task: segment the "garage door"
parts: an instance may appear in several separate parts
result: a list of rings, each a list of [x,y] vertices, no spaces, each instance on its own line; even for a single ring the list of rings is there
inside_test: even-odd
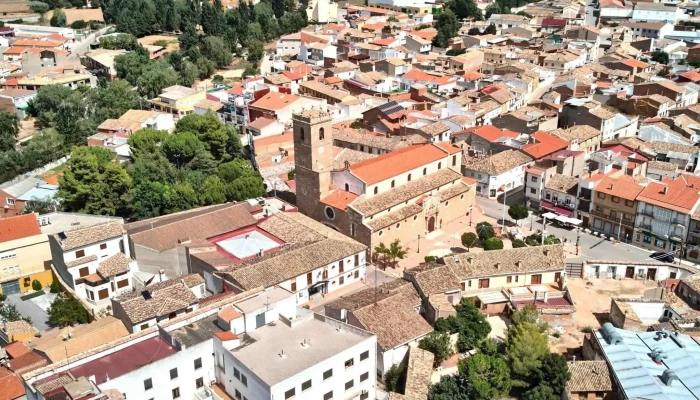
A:
[[[17,280],[13,281],[5,282],[1,284],[2,292],[3,294],[8,295],[20,293],[20,289],[19,280]]]

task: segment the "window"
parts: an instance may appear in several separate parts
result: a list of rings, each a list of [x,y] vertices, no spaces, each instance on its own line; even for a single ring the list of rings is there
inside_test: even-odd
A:
[[[457,157],[455,154],[452,159],[452,166],[456,166],[457,161]]]
[[[101,245],[100,243],[100,250],[105,250],[107,248],[107,244],[106,243],[102,243]]]
[[[512,276],[507,276],[507,283],[512,283]]]
[[[319,140],[324,140],[325,136],[325,133],[324,128],[320,128],[319,131]]]
[[[344,260],[340,260],[339,263],[339,273],[343,273],[344,271]]]
[[[107,290],[106,288],[99,291],[98,292],[98,297],[100,300],[104,299],[108,297],[108,288]]]
[[[340,277],[339,278],[339,285],[343,285],[344,283],[344,277],[342,276]]]
[[[175,399],[179,398],[180,397],[180,393],[179,388],[176,388],[172,389],[172,398]]]
[[[86,292],[87,296],[90,300],[94,300],[94,296],[93,292],[86,289]],[[143,327],[142,329],[144,329]]]
[[[356,267],[359,266],[359,254],[355,254],[354,257],[354,264]]]
[[[333,392],[331,391],[324,394],[323,400],[331,400],[333,397]]]
[[[118,288],[122,288],[128,286],[129,284],[128,278],[117,282],[117,286]]]
[[[202,362],[201,357],[194,360],[194,369],[197,370],[201,368],[202,368]]]
[[[335,216],[335,214],[334,210],[330,207],[326,207],[325,209],[325,213],[327,217],[328,218],[332,220]]]
[[[85,256],[85,250],[80,250],[75,252],[75,256],[76,258],[80,258]]]
[[[302,391],[303,392],[311,388],[312,386],[312,381],[310,380],[307,381],[302,383],[301,387]]]
[[[532,194],[536,194],[537,192],[538,191],[534,188],[530,188],[530,193]]]
[[[400,228],[400,223],[397,223],[395,227],[396,227],[396,229]]]
[[[247,386],[247,377],[243,374],[241,372],[241,382],[246,388]]]
[[[203,378],[201,377],[199,378],[197,378],[195,382],[196,386],[196,388],[200,388],[204,386],[203,382]]]
[[[442,164],[441,163],[440,161],[438,164],[438,170],[441,169]]]
[[[153,388],[152,381],[152,380],[153,379],[149,378],[145,380],[144,381],[144,389],[145,391],[149,390]]]
[[[289,399],[294,397],[295,395],[295,388],[293,388],[285,392],[285,399]]]
[[[548,200],[552,199],[551,198],[551,193],[547,192],[545,195],[545,198]]]
[[[516,274],[515,278],[515,282],[517,283],[519,278]]]
[[[374,187],[374,191],[373,191],[375,195],[378,194],[378,187]]]
[[[598,192],[597,195],[597,197],[601,199],[605,199],[606,198],[606,194],[601,192]]]
[[[354,358],[353,358],[346,360],[344,366],[345,364],[345,369],[351,368],[354,364]]]
[[[391,188],[394,188],[395,186],[395,182],[393,179],[391,182]]]
[[[410,173],[409,173],[407,177],[407,181],[410,182],[412,177]]]
[[[625,200],[625,205],[629,207],[632,207],[634,205],[634,201],[630,200]]]
[[[176,378],[178,377],[178,373],[177,368],[175,368],[170,370],[170,378],[171,380]]]
[[[360,361],[363,361],[369,358],[369,351],[367,350],[360,354]]]
[[[297,285],[295,281],[293,282],[291,282],[291,290],[292,292],[296,292],[297,290]]]
[[[655,246],[661,248],[665,248],[666,246],[666,241],[662,240],[657,238],[655,242]]]
[[[368,378],[369,373],[367,372],[363,373],[360,377],[360,382],[363,382],[367,380]]]
[[[427,175],[427,168],[424,168],[423,170],[423,174],[424,176]]]
[[[84,267],[79,269],[79,275],[80,277],[84,277],[88,275],[89,275],[89,271],[88,267]]]
[[[354,380],[351,380],[345,383],[345,389],[346,391],[351,389],[354,385]]]
[[[142,324],[140,327],[141,330],[144,330],[148,328],[150,326],[147,323],[146,324]]]
[[[305,140],[305,133],[304,128],[301,128],[300,131],[300,138],[302,141]]]
[[[237,389],[235,389],[234,395],[236,399],[241,400],[242,396],[240,391]]]
[[[345,183],[344,188],[345,186],[345,191],[349,191],[349,184],[347,183]]]
[[[619,203],[620,202],[620,198],[616,196],[611,196],[611,198],[612,202],[617,203]]]
[[[531,179],[532,182],[537,182],[538,180],[539,179],[535,176],[532,176]]]
[[[331,378],[333,375],[333,371],[331,368],[323,373],[323,379],[324,381]]]
[[[6,198],[6,203],[9,205],[13,205],[15,204],[15,200],[11,198]]]
[[[0,260],[4,260],[14,258],[16,257],[16,252],[12,251],[10,251],[0,254]]]
[[[355,235],[355,227],[354,223],[351,223],[350,226],[350,231],[351,237],[354,237]]]

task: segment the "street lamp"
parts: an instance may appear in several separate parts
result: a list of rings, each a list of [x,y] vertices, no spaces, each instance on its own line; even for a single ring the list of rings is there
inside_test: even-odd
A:
[[[577,228],[576,249],[576,253],[577,257],[579,255],[580,237],[580,228],[581,227]]]
[[[473,205],[470,205],[469,208],[469,225],[471,228],[472,224],[472,215]]]
[[[419,233],[417,237],[418,243],[418,253],[420,253],[420,242],[421,236]]]

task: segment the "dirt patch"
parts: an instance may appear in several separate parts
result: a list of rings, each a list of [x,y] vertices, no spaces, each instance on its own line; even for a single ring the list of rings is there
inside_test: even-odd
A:
[[[36,128],[34,124],[35,120],[32,118],[28,119],[22,120],[19,121],[19,129],[18,140],[22,140],[30,138],[36,133]]]
[[[573,317],[566,318],[548,317],[543,318],[553,327],[558,323],[566,330],[559,338],[550,337],[550,346],[553,351],[560,353],[570,353],[582,345],[584,336],[582,329],[589,327],[596,330],[607,320],[612,297],[641,298],[645,290],[656,287],[656,283],[629,279],[619,280],[601,280],[569,279],[567,284],[576,306],[576,311]]]
[[[166,51],[170,52],[177,51],[179,48],[178,36],[174,35],[151,35],[149,36],[145,36],[136,40],[142,45],[153,45],[154,42],[162,40],[169,42],[168,46],[166,47]]]
[[[62,9],[65,13],[66,17],[66,24],[68,26],[74,22],[79,20],[90,21],[98,21],[103,22],[104,20],[103,14],[101,9]],[[50,20],[53,14],[52,10],[46,13],[45,18],[46,22]]]

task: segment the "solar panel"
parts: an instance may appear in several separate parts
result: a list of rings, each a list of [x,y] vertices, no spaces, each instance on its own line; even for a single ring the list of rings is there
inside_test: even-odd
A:
[[[65,233],[66,232],[60,232],[58,235],[61,240],[65,240],[67,237]]]
[[[383,110],[383,111],[386,115],[390,115],[396,112],[398,112],[404,110],[404,109],[402,106],[398,105],[397,106],[388,110]]]
[[[150,300],[152,297],[151,292],[149,290],[145,290],[141,292],[141,293],[145,300]]]
[[[377,107],[383,111],[389,108],[392,108],[398,106],[398,103],[395,101],[392,101],[388,102]]]

